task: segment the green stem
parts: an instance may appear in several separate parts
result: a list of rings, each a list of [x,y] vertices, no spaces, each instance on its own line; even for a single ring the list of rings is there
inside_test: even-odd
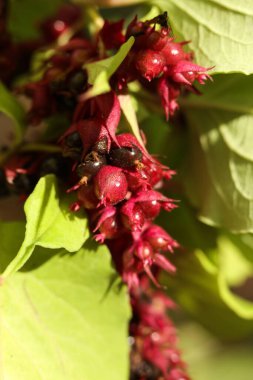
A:
[[[32,152],[36,151],[40,152],[57,153],[61,152],[62,150],[59,146],[50,144],[36,143],[31,143],[22,146],[19,151],[22,152]]]

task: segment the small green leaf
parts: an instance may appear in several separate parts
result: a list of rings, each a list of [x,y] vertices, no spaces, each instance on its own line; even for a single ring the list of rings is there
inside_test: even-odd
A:
[[[241,72],[247,74],[253,73],[253,3],[249,0],[239,2],[236,0],[166,0],[153,0],[150,4],[158,5],[162,11],[168,11],[169,16],[175,36],[180,36],[185,40],[190,40],[191,42],[189,46],[194,52],[196,62],[203,66],[210,67],[215,66],[215,72]]]
[[[90,63],[85,65],[84,68],[86,68],[88,72],[88,81],[93,87],[85,93],[85,99],[99,95],[106,92],[110,91],[109,79],[115,72],[126,57],[130,50],[134,42],[134,37],[130,37],[120,48],[118,52],[113,56],[106,59],[95,62]]]
[[[132,100],[129,94],[122,94],[124,95],[119,95],[118,97],[120,104],[121,109],[126,119],[133,134],[141,145],[144,147],[144,145],[140,132],[137,118],[135,110],[133,104]]]
[[[72,255],[63,250],[58,250],[53,256],[48,249],[36,247],[33,258],[38,258],[38,265],[32,270],[15,273],[7,279],[3,281],[0,287],[0,338],[1,350],[0,377],[5,379],[20,380],[99,380],[128,380],[128,321],[130,317],[130,311],[126,289],[121,282],[120,278],[112,267],[110,254],[105,246],[98,247],[89,241],[76,254]],[[46,257],[48,259],[41,265],[41,259]]]
[[[69,211],[69,206],[72,200],[68,197],[59,194],[55,176],[50,175],[41,178],[32,194],[30,195],[25,204],[25,211],[27,220],[26,225],[26,231],[24,240],[16,256],[3,273],[3,278],[18,270],[23,266],[33,253],[35,246],[39,246],[52,249],[63,248],[70,252],[74,252],[78,250],[88,238],[89,234],[87,226],[87,220],[84,215],[74,214]]]
[[[11,119],[13,123],[13,140],[12,144],[13,146],[17,145],[21,141],[23,133],[25,126],[24,122],[25,118],[25,114],[24,110],[7,88],[0,82],[0,112],[1,112]]]
[[[0,273],[2,273],[6,267],[11,261],[15,256],[19,249],[22,243],[24,237],[25,231],[25,224],[23,221],[13,222],[4,222],[0,221],[0,237],[1,235],[0,244]]]
[[[253,137],[253,100],[251,95],[253,83],[253,76],[246,76],[239,74],[231,75],[218,75],[214,77],[214,83],[207,85],[203,90],[203,95],[199,97],[191,97],[187,100],[182,101],[190,127],[189,138],[189,155],[186,161],[185,183],[191,197],[199,211],[201,219],[210,225],[221,226],[236,232],[253,232],[253,181],[253,158],[251,144]]]

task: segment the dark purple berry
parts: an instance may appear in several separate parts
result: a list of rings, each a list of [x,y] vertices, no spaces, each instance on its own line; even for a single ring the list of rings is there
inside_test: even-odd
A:
[[[115,166],[123,168],[127,168],[136,165],[137,162],[142,160],[142,153],[138,147],[137,146],[134,146],[130,147],[123,147],[111,150],[109,157],[110,163]]]
[[[87,86],[87,75],[86,71],[80,70],[79,70],[75,72],[71,74],[71,75],[68,79],[68,87],[71,93],[76,94],[78,94],[85,90]]]
[[[82,141],[78,132],[75,132],[65,137],[63,145],[63,156],[65,157],[69,157],[75,159],[80,159],[83,149],[83,146]]]
[[[80,136],[78,132],[75,132],[65,137],[64,143],[67,147],[72,148],[82,148],[82,141]]]
[[[100,170],[102,166],[106,165],[106,157],[102,155],[100,155],[95,152],[92,152],[86,156],[84,161],[77,166],[76,171],[77,175],[81,178],[86,176],[88,180],[89,179],[93,176]]]
[[[15,177],[12,184],[10,186],[11,193],[12,192],[16,194],[28,194],[34,189],[35,183],[36,182],[34,177],[27,175],[29,174],[18,173]]]
[[[69,167],[68,162],[62,156],[58,155],[53,155],[44,159],[44,160],[41,165],[40,170],[40,176],[43,176],[49,174],[54,174],[59,177],[61,178],[65,178],[67,174]]]
[[[105,136],[98,141],[96,143],[93,147],[92,150],[100,154],[106,154],[108,150],[108,138]]]

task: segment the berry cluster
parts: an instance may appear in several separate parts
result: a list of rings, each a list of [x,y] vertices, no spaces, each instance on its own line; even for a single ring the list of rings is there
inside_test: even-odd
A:
[[[172,301],[161,292],[151,290],[145,280],[142,278],[141,287],[133,293],[131,298],[133,311],[133,317],[130,324],[131,363],[131,373],[130,380],[189,380],[188,376],[185,372],[185,364],[181,361],[180,352],[177,348],[177,339],[176,330],[172,322],[165,313],[175,307]]]
[[[185,90],[192,91],[199,94],[193,83],[196,81],[203,85],[205,80],[211,77],[206,73],[207,69],[192,62],[193,57],[193,53],[184,51],[184,46],[188,44],[188,40],[177,44],[174,40],[171,29],[168,25],[166,11],[165,13],[151,20],[143,22],[138,20],[137,17],[131,22],[126,31],[126,37],[135,36],[135,41],[134,46],[126,59],[122,64],[118,72],[117,85],[119,89],[124,88],[127,83],[134,80],[138,80],[148,89],[154,90],[159,94],[165,113],[167,119],[173,115],[178,106],[177,100],[180,94]],[[160,29],[156,30],[156,25],[160,25]]]
[[[40,177],[44,176],[48,174],[53,174],[65,182],[68,178],[68,173],[71,169],[70,163],[59,153],[52,154],[38,153],[32,152],[34,153],[29,153],[17,154],[11,157],[5,164],[3,169],[0,169],[0,195],[5,196],[13,194],[20,196],[21,200],[25,200],[27,197],[33,190]]]
[[[43,153],[17,154],[8,160],[0,174],[0,195],[4,195],[10,191],[26,196],[30,193],[39,177],[52,172],[65,181],[69,192],[75,192],[76,200],[70,207],[73,212],[77,212],[83,207],[87,212],[95,240],[108,245],[117,269],[129,287],[134,314],[130,327],[132,343],[132,365],[131,380],[171,380],[188,379],[176,348],[176,338],[174,326],[165,314],[172,302],[159,292],[154,292],[148,287],[149,279],[159,288],[158,277],[160,268],[172,273],[176,269],[164,254],[172,251],[179,245],[169,234],[154,222],[161,210],[172,211],[176,206],[174,201],[164,196],[160,191],[165,181],[170,180],[174,172],[162,164],[148,153],[144,143],[131,134],[120,131],[121,108],[118,96],[122,93],[127,93],[127,83],[137,80],[148,90],[156,91],[160,95],[167,119],[178,107],[177,98],[183,90],[197,91],[194,86],[194,80],[202,84],[208,77],[206,69],[191,62],[193,55],[182,48],[187,42],[176,43],[167,22],[166,13],[146,22],[134,19],[123,33],[123,20],[116,22],[106,22],[95,38],[89,38],[86,32],[79,27],[80,9],[73,6],[64,6],[56,16],[41,24],[42,37],[37,46],[59,41],[59,37],[68,30],[72,32],[68,42],[54,45],[54,53],[44,61],[42,79],[27,84],[17,90],[28,97],[32,103],[27,115],[29,124],[34,125],[53,115],[63,114],[70,126],[51,143],[60,146],[61,154],[47,154]],[[135,36],[133,47],[110,81],[112,91],[87,99],[83,95],[90,88],[89,79],[84,65],[107,57],[131,36]]]

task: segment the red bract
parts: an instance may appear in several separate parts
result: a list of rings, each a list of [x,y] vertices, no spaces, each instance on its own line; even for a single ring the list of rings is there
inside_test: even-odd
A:
[[[100,38],[101,38],[106,49],[116,49],[120,47],[125,41],[125,36],[124,36],[122,31],[124,22],[124,19],[121,20],[116,22],[113,22],[105,21],[103,26],[99,34]]]
[[[78,21],[80,21],[81,17],[81,9],[73,4],[63,4],[55,16],[48,19],[44,22],[40,24],[40,28],[42,32],[45,39],[49,42],[53,41],[59,37],[62,33],[72,26]]]
[[[160,78],[157,84],[157,90],[159,95],[161,99],[162,105],[163,107],[167,121],[170,115],[172,116],[178,108],[179,106],[177,102],[180,92],[180,88],[179,84],[175,84],[167,78],[163,77],[161,78]]]

